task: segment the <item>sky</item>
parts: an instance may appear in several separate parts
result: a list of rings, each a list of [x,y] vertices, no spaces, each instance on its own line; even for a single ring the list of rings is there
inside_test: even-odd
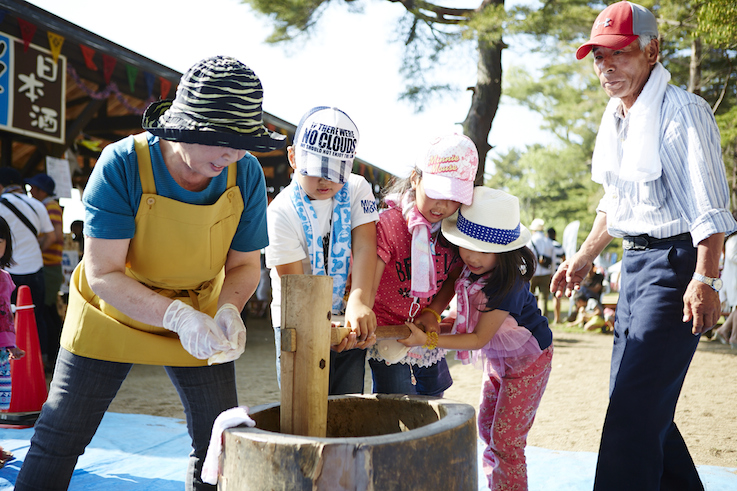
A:
[[[412,107],[398,99],[403,87],[399,74],[402,44],[393,42],[396,21],[405,11],[401,5],[385,0],[362,0],[349,5],[364,5],[364,14],[350,13],[346,2],[331,2],[313,37],[286,45],[270,45],[264,42],[271,31],[270,19],[253,12],[250,7],[235,0],[128,0],[118,3],[95,0],[31,0],[33,4],[140,54],[183,73],[200,59],[215,55],[233,56],[252,68],[261,80],[264,90],[264,110],[295,125],[307,110],[317,105],[333,105],[346,111],[357,124],[360,134],[357,156],[394,174],[403,176],[409,173],[418,149],[432,136],[453,132],[463,133],[459,123],[465,119],[471,100],[470,92],[462,90],[435,103],[422,113],[415,113]],[[503,100],[493,124],[489,142],[494,148],[491,155],[528,144],[550,142],[553,137],[538,130],[541,120],[537,115]],[[458,54],[455,65],[440,68],[453,71],[452,82],[462,89],[476,84],[476,62],[473,51]],[[503,64],[523,58],[529,51],[514,52],[514,46],[503,53]],[[448,6],[476,6],[479,0],[448,0]]]
[[[400,4],[383,0],[363,0],[349,3],[331,1],[314,33],[308,38],[291,44],[270,45],[264,41],[273,29],[269,19],[252,11],[250,7],[235,0],[127,0],[122,3],[94,0],[30,0],[33,4],[122,46],[182,73],[201,59],[217,55],[233,56],[253,69],[260,79],[264,90],[263,110],[296,126],[304,113],[314,106],[327,105],[339,107],[352,117],[361,133],[356,155],[371,164],[402,177],[409,174],[419,149],[433,136],[462,131],[460,124],[466,117],[471,101],[470,92],[462,89],[476,85],[476,60],[474,50],[458,51],[451,65],[440,67],[460,90],[451,96],[435,102],[420,113],[398,99],[404,87],[400,75],[402,44],[394,42],[397,19],[406,11]],[[539,129],[542,120],[538,115],[507,100],[503,96],[488,141],[494,148],[488,155],[489,159],[514,147],[551,142],[553,137]],[[510,43],[502,56],[503,69],[522,61],[534,70],[535,57],[524,43]],[[83,219],[83,208],[76,195],[74,200],[63,199],[65,232],[73,219]],[[446,4],[456,7],[475,7],[480,0],[448,0]],[[363,15],[349,12],[357,6],[363,6]],[[494,167],[487,164],[487,173]]]

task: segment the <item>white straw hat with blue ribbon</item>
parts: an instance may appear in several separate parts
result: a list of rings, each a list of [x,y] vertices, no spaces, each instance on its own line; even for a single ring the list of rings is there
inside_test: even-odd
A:
[[[520,223],[519,203],[518,198],[503,191],[483,186],[474,187],[472,205],[462,205],[456,213],[442,222],[442,232],[449,242],[457,246],[474,251],[499,253],[518,249],[526,245],[531,239],[530,231]]]

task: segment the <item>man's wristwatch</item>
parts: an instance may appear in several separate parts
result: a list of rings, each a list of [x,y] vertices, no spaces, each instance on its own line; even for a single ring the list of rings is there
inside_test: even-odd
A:
[[[723,285],[722,279],[718,278],[711,278],[697,273],[693,273],[693,279],[694,279],[712,287],[716,292],[720,291]]]

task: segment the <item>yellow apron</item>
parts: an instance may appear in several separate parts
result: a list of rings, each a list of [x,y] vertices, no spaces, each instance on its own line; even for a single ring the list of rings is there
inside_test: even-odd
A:
[[[216,313],[218,299],[224,279],[224,264],[244,207],[241,191],[236,184],[237,165],[227,167],[227,188],[215,204],[209,205],[193,205],[158,196],[154,180],[148,144],[145,133],[134,136],[143,193],[135,220],[136,230],[127,255],[126,274],[160,294],[170,298],[176,298],[212,316]],[[108,361],[169,366],[204,366],[208,361],[196,359],[184,350],[176,334],[163,328],[141,323],[125,315],[97,296],[90,288],[86,278],[83,260],[75,270],[70,281],[69,303],[61,338],[61,346],[77,355]]]

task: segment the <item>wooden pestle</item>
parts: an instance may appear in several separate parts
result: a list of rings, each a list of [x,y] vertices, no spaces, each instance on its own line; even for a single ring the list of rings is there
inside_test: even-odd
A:
[[[410,336],[410,328],[404,324],[399,325],[395,325],[377,326],[375,333],[376,335],[377,341],[393,339],[404,339]],[[338,345],[351,332],[350,328],[343,326],[340,326],[331,328],[331,345]],[[451,333],[452,325],[441,325],[441,334]]]

